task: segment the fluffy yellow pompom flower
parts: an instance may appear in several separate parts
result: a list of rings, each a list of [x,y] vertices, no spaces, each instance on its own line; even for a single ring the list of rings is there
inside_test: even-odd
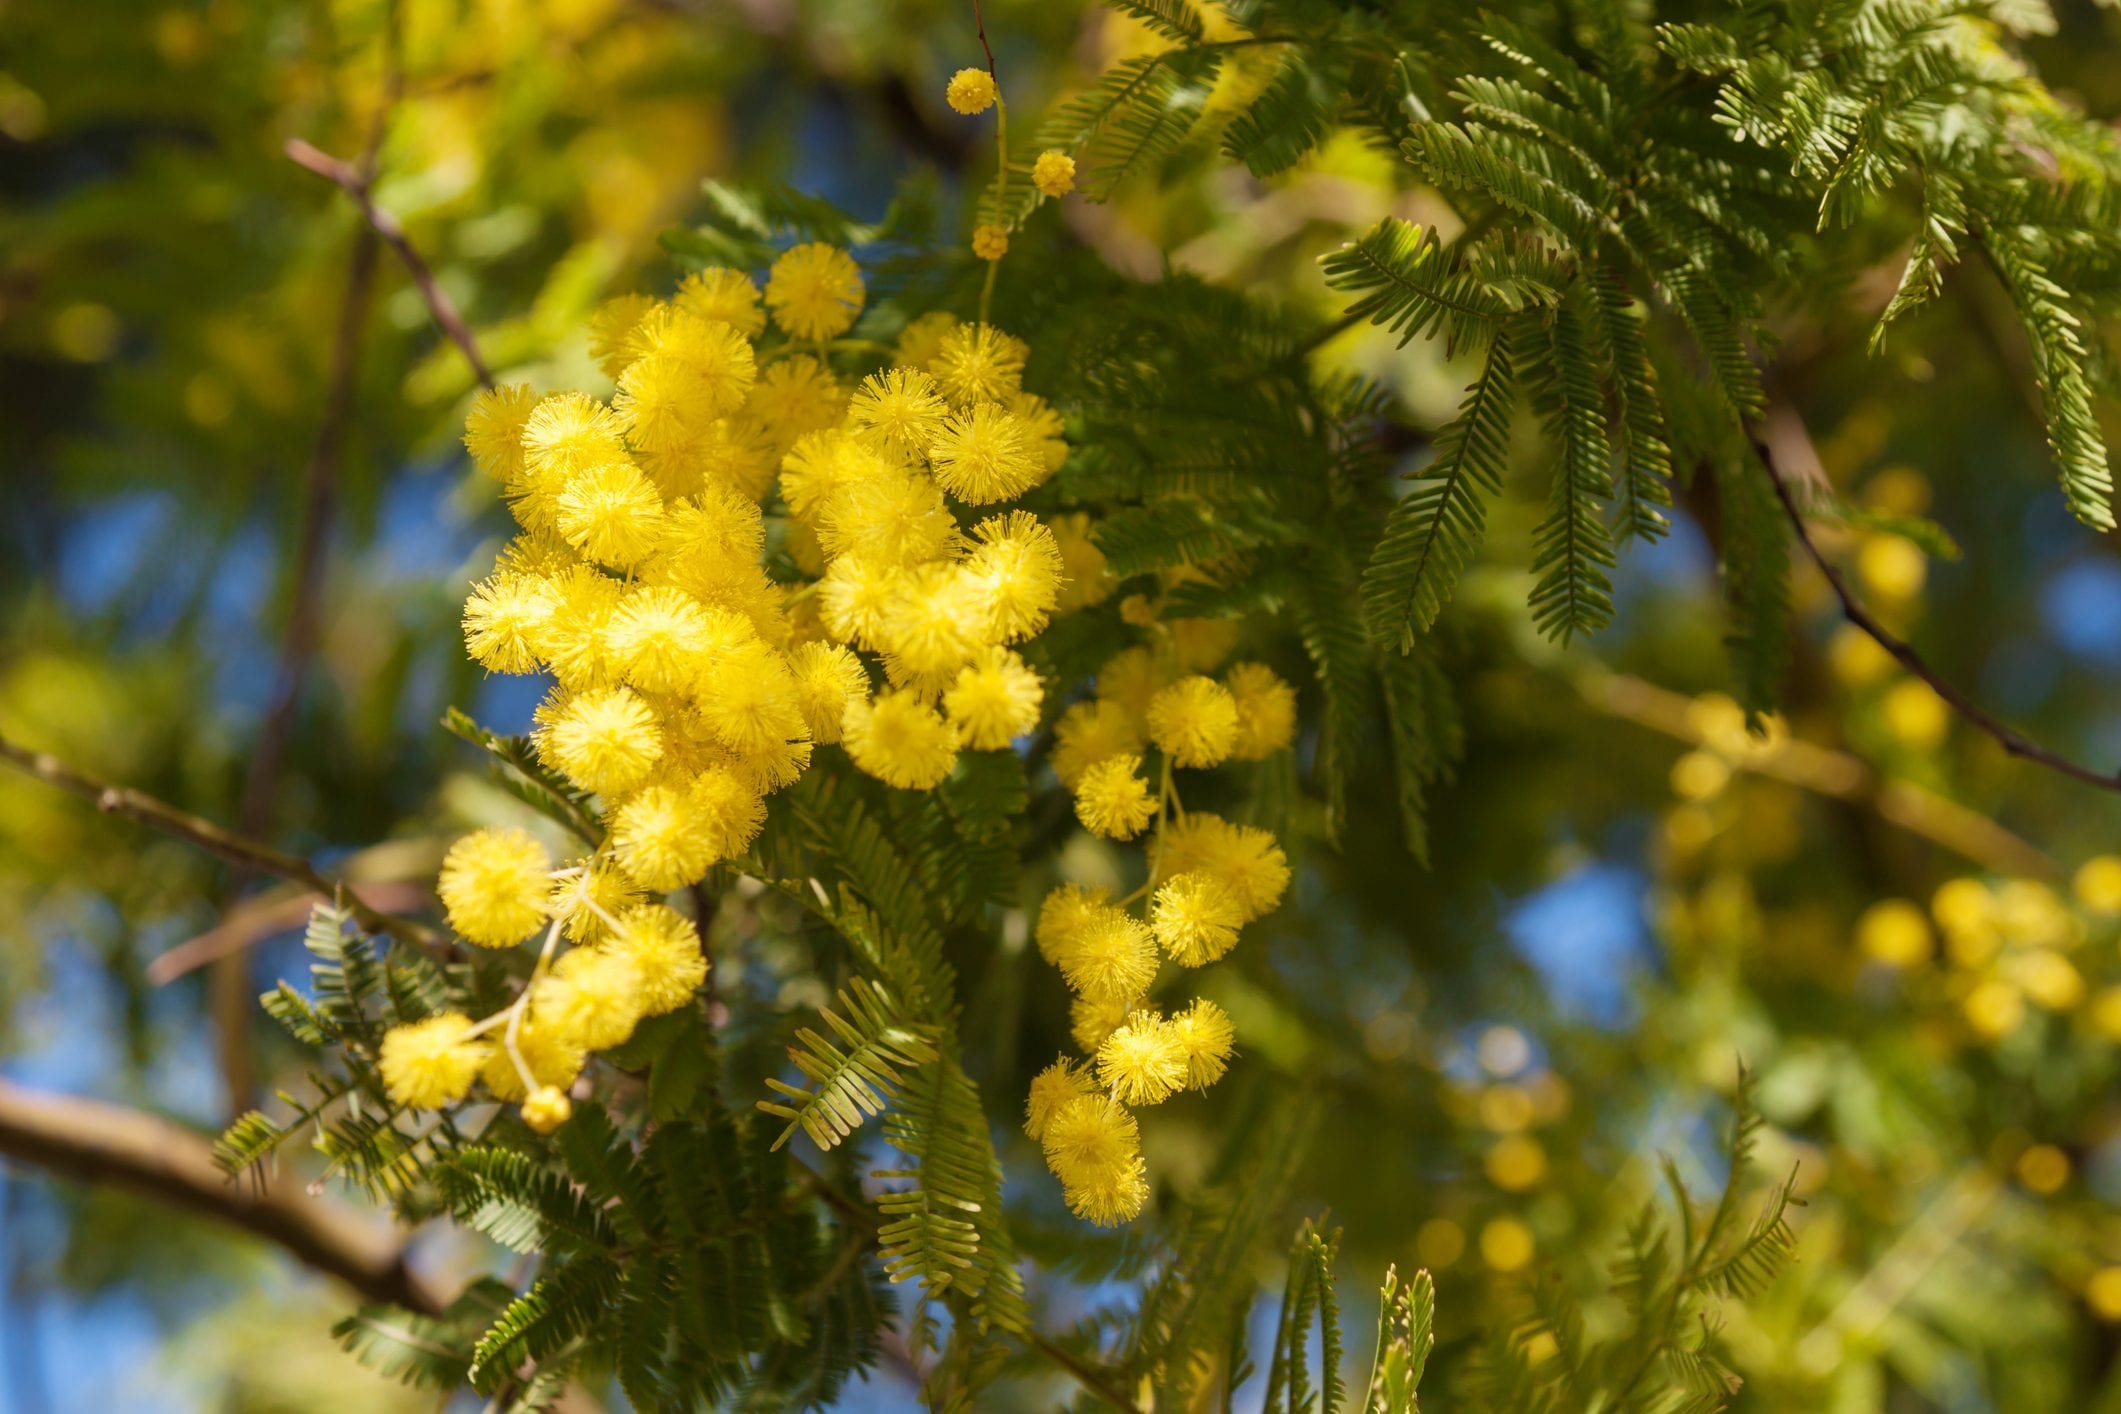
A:
[[[557,1036],[593,1052],[619,1045],[630,1036],[641,1017],[640,975],[631,958],[599,948],[577,948],[564,954],[548,974],[533,986],[530,1005],[542,1023],[551,1024]]]
[[[950,80],[946,89],[946,99],[950,107],[959,114],[970,116],[982,113],[994,104],[998,95],[998,88],[992,75],[985,69],[969,67],[960,70]]]
[[[840,739],[842,721],[848,701],[867,691],[868,679],[859,659],[844,646],[817,642],[800,644],[790,652],[790,664],[794,674],[796,703],[813,740],[827,745]]]
[[[943,335],[930,362],[930,370],[945,397],[960,408],[984,402],[1003,403],[1020,391],[1020,380],[1028,354],[1027,344],[986,324],[957,325]]]
[[[847,252],[824,242],[812,242],[793,247],[778,258],[771,267],[764,297],[776,324],[793,338],[810,341],[831,339],[848,331],[864,304],[865,288],[858,266]]]
[[[713,864],[745,849],[763,825],[765,809],[758,791],[729,767],[710,765],[686,781],[653,783],[625,799],[611,814],[611,838],[614,855],[627,874],[645,889],[662,892],[698,881]]]
[[[1235,702],[1238,714],[1238,731],[1231,750],[1232,758],[1247,761],[1259,761],[1287,747],[1293,742],[1296,718],[1296,696],[1293,688],[1264,664],[1248,662],[1233,665],[1224,674],[1223,682]]]
[[[1229,690],[1211,679],[1194,674],[1159,690],[1150,701],[1146,719],[1152,741],[1180,767],[1211,767],[1228,758],[1236,742],[1239,728],[1238,706]]]
[[[611,616],[624,596],[621,583],[578,562],[546,580],[557,599],[552,615],[533,640],[533,646],[562,686],[572,690],[608,684],[616,674],[606,634]]]
[[[780,481],[782,496],[795,518],[815,526],[830,501],[851,487],[888,474],[891,470],[878,455],[844,431],[836,429],[802,435],[783,459]]]
[[[755,385],[746,411],[761,424],[770,441],[784,452],[805,434],[838,426],[849,402],[849,393],[827,365],[809,354],[782,358],[768,366]]]
[[[520,478],[523,465],[523,430],[539,399],[527,384],[512,384],[484,390],[474,399],[467,421],[463,443],[480,472],[505,485]]]
[[[1072,1212],[1101,1225],[1113,1225],[1136,1217],[1147,1199],[1147,1190],[1137,1124],[1132,1115],[1107,1096],[1090,1096],[1070,1102],[1052,1117],[1045,1129],[1044,1145],[1049,1166],[1060,1177]]]
[[[1125,999],[1096,999],[1079,996],[1071,1002],[1070,1013],[1071,1035],[1078,1047],[1086,1052],[1094,1053],[1105,1037],[1124,1022],[1133,1003]]]
[[[885,606],[874,640],[886,657],[885,667],[895,683],[904,683],[918,679],[930,690],[955,677],[957,669],[973,658],[980,645],[981,615],[971,587],[952,566],[932,563],[901,579],[892,598]]]
[[[1059,546],[1051,531],[1029,512],[1013,511],[981,521],[972,531],[976,545],[961,566],[961,575],[970,587],[986,621],[987,634],[995,641],[1009,643],[1033,636],[1045,628],[1060,597],[1065,570]]]
[[[1006,255],[1010,241],[1007,227],[991,224],[976,226],[972,236],[971,247],[976,257],[989,262],[998,261]]]
[[[958,742],[956,730],[943,716],[910,691],[899,690],[882,693],[872,700],[859,698],[849,703],[843,718],[843,741],[858,768],[893,787],[929,790],[941,782],[955,765]]]
[[[642,320],[659,305],[653,297],[637,293],[626,293],[607,301],[591,313],[588,323],[588,350],[606,376],[616,380],[632,362],[647,350],[637,336]]]
[[[629,460],[605,461],[570,475],[553,498],[553,523],[558,532],[587,559],[615,569],[631,568],[656,549],[662,527],[663,505],[661,497],[647,476]]]
[[[551,584],[533,575],[501,572],[477,584],[466,601],[462,620],[467,650],[473,659],[492,672],[519,674],[535,671],[539,661],[536,647],[560,604]]]
[[[619,919],[619,927],[604,947],[630,960],[639,975],[641,1009],[648,1015],[660,1015],[685,1005],[697,991],[709,969],[695,925],[665,905],[653,904],[636,908]]]
[[[1025,1133],[1034,1141],[1041,1140],[1052,1117],[1073,1100],[1093,1095],[1096,1091],[1089,1075],[1064,1056],[1034,1077],[1027,1095]]]
[[[1134,718],[1145,719],[1151,702],[1157,693],[1170,682],[1172,676],[1166,665],[1148,647],[1133,647],[1122,651],[1106,661],[1097,671],[1094,688],[1097,698],[1121,704]],[[1154,623],[1153,610],[1148,621]]]
[[[767,751],[804,734],[804,725],[797,703],[794,679],[783,654],[757,640],[720,651],[699,677],[699,719],[717,739],[734,751],[748,755]]]
[[[854,557],[844,557],[829,564],[818,586],[818,608],[823,625],[834,638],[866,647],[875,647],[883,630],[886,615],[901,601],[901,592],[909,577],[903,569]]]
[[[1211,1000],[1197,999],[1188,1009],[1171,1018],[1167,1025],[1185,1055],[1187,1071],[1185,1089],[1202,1090],[1215,1083],[1224,1073],[1234,1048],[1234,1028],[1227,1014]]]
[[[1157,888],[1151,910],[1151,928],[1158,943],[1175,962],[1188,967],[1203,966],[1227,954],[1235,946],[1245,915],[1238,899],[1221,883],[1209,874],[1190,872],[1173,875]]]
[[[817,522],[818,541],[827,554],[837,557],[851,554],[882,563],[915,565],[943,556],[959,539],[958,528],[937,485],[926,475],[904,470],[892,470],[842,488],[825,500]]]
[[[1102,700],[1073,703],[1056,723],[1056,741],[1048,760],[1063,785],[1073,790],[1090,767],[1113,756],[1141,754],[1144,742],[1132,716],[1120,703]]]
[[[1063,1185],[1064,1198],[1075,1215],[1096,1225],[1110,1227],[1133,1221],[1145,1206],[1149,1191],[1145,1173],[1145,1161],[1138,1155],[1125,1164]]]
[[[520,1110],[525,1125],[538,1134],[550,1134],[568,1121],[572,1113],[571,1101],[563,1091],[553,1086],[543,1086],[525,1098]]]
[[[1145,993],[1155,977],[1159,960],[1149,927],[1117,908],[1103,908],[1087,915],[1071,940],[1061,948],[1057,962],[1069,986],[1087,998],[1099,1001],[1133,1001]]]
[[[848,418],[857,438],[894,458],[907,459],[925,455],[949,411],[932,377],[916,368],[897,367],[867,376],[849,403]]]
[[[760,294],[752,279],[744,272],[726,267],[711,267],[688,275],[678,284],[673,301],[678,308],[701,319],[726,323],[747,339],[755,338],[765,330],[765,315],[760,306]]]
[[[555,877],[547,906],[552,917],[562,923],[564,936],[575,942],[593,942],[603,937],[607,929],[606,916],[614,917],[641,902],[641,889],[608,855]]]
[[[455,841],[444,858],[437,889],[452,928],[467,940],[485,947],[508,947],[522,940],[545,919],[551,862],[545,848],[525,831],[513,827],[480,829]]]
[[[1060,198],[1075,189],[1076,161],[1067,154],[1057,150],[1049,150],[1040,154],[1033,165],[1032,180],[1035,188],[1047,198]]]
[[[626,425],[637,448],[662,449],[696,441],[710,432],[715,421],[741,407],[752,389],[756,372],[752,347],[733,326],[663,306],[644,320],[639,336],[649,349],[619,376],[613,411]]]
[[[1047,1118],[1041,1141],[1049,1167],[1065,1182],[1076,1182],[1121,1166],[1139,1153],[1139,1128],[1136,1119],[1125,1107],[1107,1095],[1090,1094],[1066,1102]]]
[[[1158,804],[1146,781],[1137,774],[1141,763],[1139,756],[1122,754],[1097,763],[1084,772],[1075,789],[1075,811],[1078,819],[1088,831],[1103,838],[1123,840],[1134,837],[1156,816]]]
[[[712,641],[709,615],[689,594],[668,586],[636,586],[626,592],[606,628],[606,641],[617,671],[636,687],[649,692],[675,693],[693,680]]]
[[[1072,884],[1063,885],[1049,892],[1043,901],[1033,934],[1038,948],[1046,961],[1057,965],[1059,960],[1073,944],[1083,927],[1108,904],[1109,894],[1105,888]]]
[[[936,357],[944,339],[962,325],[958,317],[945,310],[934,310],[915,317],[902,330],[894,347],[894,361],[899,365],[914,369],[928,370]]]
[[[578,1075],[587,1059],[583,1047],[559,1036],[554,1026],[540,1024],[535,1017],[526,1016],[516,1028],[515,1049],[536,1088],[568,1087]],[[481,1077],[494,1096],[507,1102],[525,1098],[526,1090],[514,1057],[509,1053],[504,1028],[494,1033],[493,1044],[481,1070]]]
[[[463,1014],[448,1012],[389,1029],[379,1048],[379,1068],[388,1094],[396,1103],[417,1109],[436,1109],[464,1098],[486,1057],[486,1042],[470,1034],[473,1022]]]
[[[587,690],[564,699],[537,730],[534,738],[541,757],[586,791],[612,796],[630,790],[644,782],[662,754],[662,733],[653,710],[634,693],[622,687]]]
[[[1125,1105],[1136,1106],[1159,1103],[1184,1085],[1188,1073],[1187,1054],[1181,1041],[1159,1015],[1149,1011],[1137,1011],[1099,1045],[1096,1061],[1100,1083]]]
[[[1037,727],[1043,697],[1043,685],[1039,676],[1014,653],[996,648],[961,670],[942,702],[963,743],[972,750],[1005,750],[1013,740]]]
[[[1023,422],[997,403],[979,403],[948,418],[930,448],[933,473],[938,483],[951,495],[973,506],[1017,498],[1043,480],[1047,471]]]
[[[1062,563],[1063,581],[1054,612],[1063,613],[1103,603],[1112,593],[1116,583],[1108,573],[1106,557],[1090,537],[1090,517],[1085,513],[1077,512],[1050,518],[1047,523],[1055,541]]]
[[[521,436],[524,470],[536,478],[564,479],[592,466],[624,457],[621,423],[609,408],[581,392],[565,392],[541,399],[525,421]]]
[[[1161,865],[1173,875],[1194,872],[1206,874],[1227,889],[1241,908],[1244,922],[1251,922],[1276,908],[1289,882],[1290,873],[1285,854],[1268,831],[1234,824],[1205,811],[1194,811],[1162,828]]]

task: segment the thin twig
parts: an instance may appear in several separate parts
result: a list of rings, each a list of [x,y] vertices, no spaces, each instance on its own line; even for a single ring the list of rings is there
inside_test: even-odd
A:
[[[988,72],[999,88],[994,55],[985,30],[981,0],[973,0],[973,8],[975,19],[977,37],[985,54]]]
[[[1932,688],[1960,716],[2001,745],[2008,754],[2038,764],[2081,783],[2109,790],[2121,790],[2121,773],[2103,772],[2046,748],[1999,719],[1942,676],[1916,650],[1871,614],[1810,536],[1803,513],[1766,445],[1757,448],[1771,483],[1798,540],[1827,583],[1847,620],[1873,639],[1904,668]]]
[[[362,901],[339,881],[319,871],[310,861],[234,833],[217,824],[141,792],[104,781],[57,758],[0,736],[0,760],[97,806],[104,813],[122,816],[193,844],[238,867],[283,878],[341,902],[366,931],[386,934],[445,959],[454,951],[441,934],[419,922],[378,911]]]
[[[391,247],[411,277],[437,326],[463,353],[481,387],[492,388],[496,383],[470,328],[396,218],[373,201],[370,184],[355,167],[298,138],[286,141],[284,153],[300,166],[338,185],[352,198],[371,231]]]
[[[388,1303],[436,1316],[447,1304],[432,1286],[406,1265],[404,1251],[387,1226],[371,1223],[344,1204],[308,1196],[299,1181],[270,1179],[261,1190],[229,1181],[213,1158],[211,1143],[198,1133],[148,1113],[96,1100],[41,1092],[0,1080],[0,1154],[74,1180],[125,1189],[240,1228],[281,1247],[310,1267],[338,1278],[367,1301]]]

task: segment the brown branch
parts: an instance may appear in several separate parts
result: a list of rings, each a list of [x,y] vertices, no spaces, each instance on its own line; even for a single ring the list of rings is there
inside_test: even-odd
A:
[[[1792,737],[1758,744],[1733,767],[1872,810],[1888,822],[1950,850],[1984,868],[2008,874],[2054,879],[2063,876],[2061,866],[2050,856],[1990,818],[1908,781],[1887,779],[1854,755]],[[1627,674],[1595,673],[1579,678],[1579,690],[1590,705],[1615,717],[1695,746],[1715,748],[1691,712],[1692,698]]]
[[[430,1315],[439,1315],[447,1305],[438,1290],[407,1265],[402,1247],[388,1227],[367,1222],[354,1210],[332,1200],[309,1196],[297,1181],[272,1178],[260,1190],[230,1181],[213,1159],[210,1141],[194,1131],[143,1111],[91,1099],[42,1093],[0,1079],[0,1154],[78,1181],[124,1189],[235,1227],[278,1245],[309,1267],[337,1278],[367,1301],[385,1302]]]
[[[973,0],[973,9],[976,27],[976,34],[984,52],[988,71],[997,88],[999,87],[994,55],[986,33],[981,0]]]
[[[2109,790],[2121,790],[2121,773],[2101,771],[2046,748],[1993,715],[1941,675],[1915,649],[1871,614],[1810,536],[1804,515],[1768,447],[1764,444],[1756,448],[1797,539],[1827,583],[1847,620],[1874,640],[1907,671],[1927,684],[1966,721],[1999,743],[2008,754],[2042,766],[2081,783]]]
[[[217,925],[159,953],[147,966],[144,979],[152,986],[164,986],[220,958],[245,951],[262,940],[301,925],[317,903],[331,900],[314,891],[297,886],[277,889],[247,899],[228,911]],[[358,886],[344,884],[348,897],[357,898],[386,915],[401,909],[418,907],[430,900],[429,890],[407,882],[384,882]]]
[[[365,221],[368,231],[390,246],[410,275],[437,326],[461,351],[482,387],[492,388],[496,383],[470,328],[396,218],[374,202],[370,189],[372,182],[353,166],[298,138],[288,140],[284,146],[286,156],[304,168],[338,185],[352,198]]]
[[[445,936],[418,922],[379,911],[363,902],[340,882],[319,871],[310,861],[228,831],[224,827],[141,792],[104,781],[57,758],[0,736],[0,761],[93,804],[104,813],[122,816],[193,844],[242,869],[286,879],[327,898],[339,899],[365,930],[391,936],[446,960],[453,952]]]

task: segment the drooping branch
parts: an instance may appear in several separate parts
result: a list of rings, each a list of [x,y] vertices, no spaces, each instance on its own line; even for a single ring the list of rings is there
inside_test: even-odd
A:
[[[286,155],[299,165],[339,186],[351,197],[370,230],[394,251],[413,281],[437,326],[460,349],[482,387],[492,388],[495,380],[479,349],[474,334],[394,215],[376,204],[371,193],[372,180],[353,165],[331,155],[302,140],[290,138],[283,147]]]
[[[388,1303],[435,1316],[447,1305],[440,1292],[406,1264],[402,1243],[390,1228],[331,1198],[311,1195],[294,1180],[277,1176],[258,1188],[231,1181],[214,1161],[210,1141],[196,1132],[143,1111],[91,1099],[40,1092],[0,1079],[0,1155],[76,1181],[123,1189],[243,1230],[281,1247],[309,1267],[340,1280],[367,1301]]]
[[[1757,450],[1798,541],[1825,580],[1847,620],[1871,638],[1911,674],[1925,683],[1965,721],[1997,742],[2011,756],[2030,761],[2079,782],[2108,790],[2121,791],[2121,772],[2104,772],[2047,748],[2006,723],[1945,678],[1918,651],[1873,616],[1812,538],[1803,512],[1770,447],[1762,443]]]
[[[341,882],[321,872],[310,861],[231,832],[220,825],[136,790],[107,782],[48,753],[36,751],[0,735],[0,761],[93,804],[104,813],[122,816],[193,844],[242,869],[284,878],[344,904],[366,931],[387,934],[441,958],[452,951],[446,937],[420,922],[379,911],[360,899]]]

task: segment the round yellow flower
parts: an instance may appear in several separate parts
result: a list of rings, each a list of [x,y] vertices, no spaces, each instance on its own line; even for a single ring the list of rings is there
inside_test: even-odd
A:
[[[1246,923],[1261,917],[1276,908],[1289,882],[1290,872],[1285,854],[1268,831],[1233,824],[1211,813],[1196,810],[1166,824],[1161,831],[1162,867],[1172,875],[1199,871],[1223,885],[1237,902]]]
[[[527,384],[511,384],[484,390],[474,400],[467,422],[463,441],[476,467],[490,478],[505,485],[520,477],[523,463],[523,430],[539,399]]]
[[[1133,838],[1157,815],[1158,801],[1138,772],[1142,761],[1138,755],[1113,756],[1090,767],[1082,776],[1075,789],[1075,811],[1078,819],[1088,831],[1103,838],[1123,840]]]
[[[1076,165],[1074,158],[1058,150],[1049,150],[1040,154],[1033,165],[1032,180],[1037,190],[1047,198],[1060,198],[1075,189]]]
[[[1150,703],[1146,719],[1152,741],[1180,767],[1210,767],[1228,758],[1237,743],[1240,725],[1237,703],[1229,690],[1211,679],[1196,675],[1183,678],[1157,692]]]
[[[1036,728],[1043,699],[1043,681],[1014,653],[996,648],[961,670],[942,702],[964,745],[972,750],[1006,750],[1014,739]]]
[[[1172,875],[1156,890],[1151,909],[1151,928],[1160,947],[1181,966],[1199,967],[1220,959],[1236,945],[1239,930],[1245,920],[1244,910],[1232,892],[1210,874],[1189,872]]]
[[[826,745],[840,740],[843,718],[848,702],[867,691],[868,679],[860,660],[847,648],[833,644],[814,642],[798,645],[789,655],[795,682],[796,705],[813,740]]]
[[[865,289],[860,270],[848,252],[821,241],[795,246],[778,258],[771,267],[764,297],[776,324],[793,338],[809,341],[828,340],[848,331],[864,304]]]
[[[631,569],[656,548],[662,528],[663,505],[659,493],[645,474],[631,461],[616,459],[595,464],[568,477],[553,501],[555,529],[590,561],[615,569]]]
[[[886,784],[905,789],[932,789],[946,777],[955,764],[959,742],[956,729],[935,710],[909,691],[897,690],[850,702],[842,719],[844,745],[858,767]]]
[[[1052,532],[1031,513],[1019,510],[984,519],[973,530],[974,547],[961,566],[961,573],[979,607],[987,637],[1007,644],[1031,637],[1045,628],[1059,599],[1066,572],[1059,546]]]
[[[1238,707],[1238,731],[1230,754],[1237,760],[1259,761],[1287,747],[1293,742],[1296,722],[1296,696],[1293,688],[1264,664],[1248,662],[1233,665],[1224,673],[1223,682]]]
[[[1132,715],[1120,703],[1103,700],[1075,703],[1064,712],[1055,727],[1055,743],[1049,761],[1062,784],[1073,790],[1088,770],[1099,762],[1118,755],[1139,755],[1143,748],[1143,739]]]
[[[2101,855],[2086,861],[2078,870],[2073,878],[2072,891],[2079,904],[2090,912],[2105,916],[2121,915],[2121,856]]]
[[[473,1023],[463,1014],[448,1012],[389,1029],[379,1048],[378,1064],[387,1092],[396,1103],[412,1108],[436,1109],[464,1098],[485,1057],[485,1041],[469,1034]]]
[[[932,377],[916,368],[896,367],[867,376],[849,403],[848,416],[857,438],[888,454],[900,458],[924,457],[949,411]]]
[[[949,494],[970,505],[984,505],[1017,497],[1043,481],[1047,470],[1024,423],[997,403],[976,403],[969,410],[949,416],[930,448],[934,478]]]
[[[985,69],[969,67],[960,70],[950,80],[946,89],[946,99],[950,107],[959,114],[970,116],[984,112],[996,102],[998,90],[993,76]]]
[[[975,228],[972,237],[971,246],[976,258],[990,262],[999,261],[1006,255],[1010,241],[1009,231],[1006,227],[992,224],[983,224]]]
[[[1927,960],[1932,952],[1933,942],[1927,918],[1917,905],[1900,899],[1887,899],[1872,904],[1859,919],[1856,936],[1859,947],[1867,956],[1890,967],[1906,969]]]
[[[481,829],[456,841],[445,856],[436,888],[452,927],[467,940],[485,947],[509,947],[530,934],[545,919],[551,862],[545,848],[522,829]]]
[[[626,792],[644,782],[662,754],[662,731],[651,708],[625,687],[588,690],[562,699],[536,731],[535,740],[541,757],[586,791],[608,795]]]
[[[631,958],[598,948],[577,948],[564,954],[545,977],[533,986],[530,1004],[542,1023],[550,1024],[558,1037],[594,1052],[620,1044],[630,1036],[641,1016],[640,976]]]
[[[728,267],[710,267],[686,276],[678,285],[673,301],[677,308],[701,319],[726,323],[746,338],[755,338],[765,330],[765,316],[760,307],[760,292],[748,274]]]
[[[1061,1106],[1043,1126],[1042,1144],[1049,1167],[1066,1183],[1081,1183],[1124,1168],[1139,1155],[1139,1126],[1132,1113],[1109,1096],[1092,1094],[1075,1099]]]
[[[581,1046],[563,1038],[549,1025],[541,1025],[535,1017],[526,1015],[517,1026],[513,1044],[530,1076],[533,1088],[570,1086],[583,1067],[587,1055]],[[482,1068],[481,1077],[496,1098],[506,1101],[519,1101],[527,1094],[522,1075],[509,1050],[505,1025],[498,1025],[491,1034],[493,1043]]]
[[[1168,1024],[1185,1055],[1187,1070],[1185,1087],[1194,1090],[1204,1089],[1216,1082],[1224,1073],[1234,1048],[1234,1027],[1226,1013],[1212,1001],[1202,998],[1195,1001],[1187,1010],[1172,1017]]]
[[[531,1094],[523,1101],[520,1112],[525,1125],[538,1134],[550,1134],[570,1119],[572,1111],[571,1102],[566,1094],[556,1087],[544,1086]]]
[[[986,324],[956,325],[941,336],[929,368],[945,397],[960,409],[984,402],[1004,403],[1021,390],[1021,377],[1028,354],[1027,344]]]
[[[1052,1117],[1072,1101],[1096,1093],[1088,1074],[1063,1056],[1033,1078],[1027,1098],[1025,1133],[1034,1141],[1040,1141]]]
[[[1161,1017],[1150,1011],[1138,1011],[1102,1041],[1097,1054],[1098,1082],[1123,1103],[1131,1106],[1152,1105],[1160,1102],[1186,1084],[1189,1058],[1183,1043]]]
[[[1093,1001],[1131,1003],[1145,993],[1154,980],[1158,965],[1157,951],[1149,927],[1117,908],[1101,908],[1088,915],[1072,939],[1063,947],[1056,961],[1070,987]]]
[[[651,904],[636,908],[619,918],[619,927],[604,947],[630,960],[638,975],[642,1010],[648,1015],[658,1015],[677,1009],[690,1001],[706,977],[709,965],[696,926],[664,904]]]
[[[462,620],[467,650],[472,658],[493,673],[521,674],[535,671],[540,664],[536,648],[560,604],[551,584],[536,576],[503,572],[475,585],[464,606]]]
[[[1043,900],[1034,931],[1035,942],[1042,956],[1047,962],[1057,965],[1061,956],[1073,945],[1083,929],[1109,902],[1109,892],[1101,887],[1091,887],[1071,883],[1052,889]]]

